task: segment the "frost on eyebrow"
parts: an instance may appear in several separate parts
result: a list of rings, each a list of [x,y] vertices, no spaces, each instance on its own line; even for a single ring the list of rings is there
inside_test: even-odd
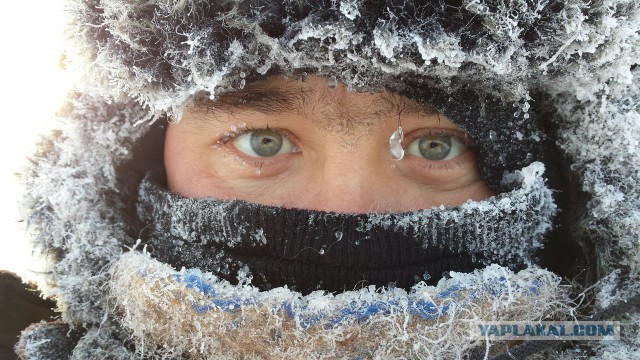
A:
[[[388,121],[395,121],[402,116],[412,115],[424,120],[425,116],[431,116],[438,113],[435,109],[421,104],[403,96],[386,90],[380,92],[370,93],[356,92],[347,88],[343,83],[338,85],[330,85],[319,91],[315,91],[310,102],[313,108],[307,110],[315,113],[314,121],[330,131],[349,136],[351,141],[364,136],[374,129],[383,125]],[[345,96],[349,93],[355,93],[365,98],[353,102],[353,98]]]
[[[280,86],[257,84],[241,90],[224,93],[216,96],[212,101],[208,93],[202,93],[197,95],[194,99],[194,104],[197,111],[204,111],[209,112],[220,111],[233,113],[237,111],[253,111],[267,114],[292,113],[301,113],[306,106],[309,90],[301,86]]]

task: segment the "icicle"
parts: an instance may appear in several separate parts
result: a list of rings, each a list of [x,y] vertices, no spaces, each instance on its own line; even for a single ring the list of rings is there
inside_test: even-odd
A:
[[[404,135],[401,126],[398,126],[398,129],[393,133],[389,139],[390,151],[391,158],[395,160],[401,160],[404,156],[404,150],[401,143],[404,139]]]

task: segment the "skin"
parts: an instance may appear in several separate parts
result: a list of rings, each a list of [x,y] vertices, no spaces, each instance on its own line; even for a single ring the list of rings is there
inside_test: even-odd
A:
[[[188,197],[211,197],[219,199],[240,199],[255,203],[285,207],[349,213],[388,212],[402,212],[441,206],[457,206],[469,200],[481,200],[494,195],[480,177],[473,150],[465,146],[460,154],[449,160],[428,160],[418,154],[406,154],[402,160],[393,160],[389,154],[389,138],[401,123],[405,136],[402,146],[409,150],[409,144],[423,136],[436,133],[442,136],[453,136],[463,141],[470,141],[448,118],[403,97],[390,93],[350,93],[342,83],[332,87],[326,79],[316,76],[297,81],[274,76],[240,92],[220,96],[214,103],[198,102],[186,108],[183,118],[168,127],[165,140],[165,163],[170,191]],[[280,133],[295,146],[295,150],[268,157],[256,157],[243,152],[238,140],[242,133],[267,128]],[[254,103],[252,99],[274,96],[277,101]],[[283,93],[294,100],[284,102],[274,94]]]

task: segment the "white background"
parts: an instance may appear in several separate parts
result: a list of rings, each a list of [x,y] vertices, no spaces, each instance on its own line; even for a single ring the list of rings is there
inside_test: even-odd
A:
[[[28,246],[26,245],[25,226],[20,217],[17,203],[20,198],[21,186],[15,174],[25,163],[27,155],[33,152],[38,132],[45,132],[52,127],[53,115],[61,103],[66,90],[67,77],[57,65],[64,51],[63,39],[64,13],[61,0],[40,0],[38,1],[8,1],[0,13],[0,72],[0,114],[2,125],[0,135],[0,269],[7,269],[27,278],[31,272],[37,271],[37,265],[30,263]]]

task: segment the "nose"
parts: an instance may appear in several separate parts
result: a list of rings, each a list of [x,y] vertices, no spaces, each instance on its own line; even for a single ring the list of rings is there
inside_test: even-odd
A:
[[[379,169],[382,167],[379,161],[377,163],[364,158],[355,156],[351,153],[343,151],[323,159],[321,166],[317,167],[309,181],[307,196],[300,200],[305,203],[300,207],[314,210],[350,213],[358,213],[375,212],[392,201],[388,198],[390,193],[389,189],[385,189],[385,185],[390,182],[385,180],[388,176],[386,171]]]

